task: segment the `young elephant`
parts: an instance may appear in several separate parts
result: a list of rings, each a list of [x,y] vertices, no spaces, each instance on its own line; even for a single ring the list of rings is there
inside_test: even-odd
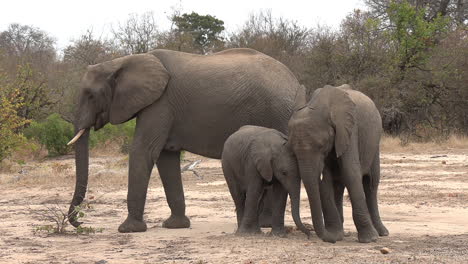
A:
[[[255,233],[260,232],[258,217],[259,206],[265,187],[271,182],[274,200],[272,208],[272,234],[284,234],[284,214],[288,192],[291,200],[293,219],[298,228],[309,236],[310,232],[305,228],[300,219],[299,211],[300,193],[300,178],[298,174],[297,162],[292,151],[287,146],[287,137],[277,130],[254,126],[243,126],[228,138],[224,145],[222,156],[222,166],[225,178],[236,207],[238,227],[237,233]]]
[[[314,229],[319,237],[328,242],[334,242],[343,238],[343,218],[342,203],[344,187],[346,187],[350,196],[353,210],[353,219],[357,229],[359,242],[368,242],[375,241],[380,236],[388,236],[388,231],[382,223],[379,214],[377,202],[377,193],[380,177],[379,144],[382,130],[381,117],[372,100],[360,92],[352,90],[347,84],[340,87],[326,86],[315,91],[311,99],[306,105],[295,112],[289,122],[289,134],[290,142],[299,163],[300,175],[304,183],[309,199]],[[325,223],[324,227],[322,215],[322,204]],[[319,181],[322,173],[323,179]]]

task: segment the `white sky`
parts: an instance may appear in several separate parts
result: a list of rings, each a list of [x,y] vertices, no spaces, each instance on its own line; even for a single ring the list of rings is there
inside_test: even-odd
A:
[[[347,14],[358,8],[364,9],[363,0],[327,0],[323,1],[305,0],[231,0],[227,1],[217,0],[109,0],[76,0],[72,1],[62,0],[7,0],[2,2],[0,12],[0,31],[5,30],[10,23],[17,23],[35,26],[47,32],[52,36],[56,38],[58,47],[62,48],[69,44],[70,40],[83,34],[87,29],[92,28],[95,34],[107,36],[112,25],[125,21],[130,13],[141,14],[148,11],[153,11],[157,23],[162,30],[169,27],[167,16],[172,13],[172,7],[182,6],[182,13],[194,11],[202,15],[210,14],[224,21],[227,31],[234,31],[244,23],[250,13],[270,9],[274,17],[281,17],[298,21],[302,26],[313,27],[319,24],[337,27]]]

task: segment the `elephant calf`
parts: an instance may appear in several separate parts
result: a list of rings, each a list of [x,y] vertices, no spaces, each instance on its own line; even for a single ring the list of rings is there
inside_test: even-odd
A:
[[[225,178],[236,207],[238,228],[237,233],[257,233],[261,231],[258,221],[259,206],[265,187],[271,183],[274,200],[272,210],[272,234],[284,234],[284,214],[288,192],[290,194],[293,219],[299,229],[309,236],[310,232],[305,228],[300,219],[299,211],[300,195],[300,179],[296,160],[293,153],[287,145],[287,137],[277,130],[255,126],[243,126],[228,138],[224,145],[222,156],[222,166]]]
[[[342,206],[343,192],[346,186],[350,197],[353,211],[353,219],[358,231],[358,238],[360,242],[369,242],[374,241],[380,236],[388,236],[388,231],[382,223],[379,214],[377,202],[377,192],[380,176],[379,143],[382,131],[381,117],[372,100],[360,92],[352,90],[347,84],[340,87],[327,86],[314,92],[311,99],[306,105],[295,112],[289,122],[289,133],[290,143],[299,163],[300,174],[308,195],[314,228],[318,236],[328,242],[334,242],[343,238],[343,217]],[[324,227],[322,215],[322,204],[325,223]],[[322,173],[323,179],[319,180]]]

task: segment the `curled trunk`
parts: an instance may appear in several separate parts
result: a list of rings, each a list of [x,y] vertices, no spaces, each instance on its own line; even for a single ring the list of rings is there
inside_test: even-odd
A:
[[[75,145],[75,154],[76,176],[76,180],[75,189],[72,201],[69,210],[68,215],[69,223],[75,227],[78,227],[82,222],[78,222],[76,218],[77,214],[75,207],[81,204],[85,196],[87,188],[88,180],[89,151],[89,128],[84,133],[77,141]],[[75,132],[78,132],[78,129],[75,129]]]

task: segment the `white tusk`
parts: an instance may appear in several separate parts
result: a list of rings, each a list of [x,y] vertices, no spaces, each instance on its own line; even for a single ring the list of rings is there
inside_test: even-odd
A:
[[[74,143],[82,136],[85,131],[85,129],[81,129],[76,135],[73,139],[69,140],[71,141],[66,144],[69,145],[70,145]]]

